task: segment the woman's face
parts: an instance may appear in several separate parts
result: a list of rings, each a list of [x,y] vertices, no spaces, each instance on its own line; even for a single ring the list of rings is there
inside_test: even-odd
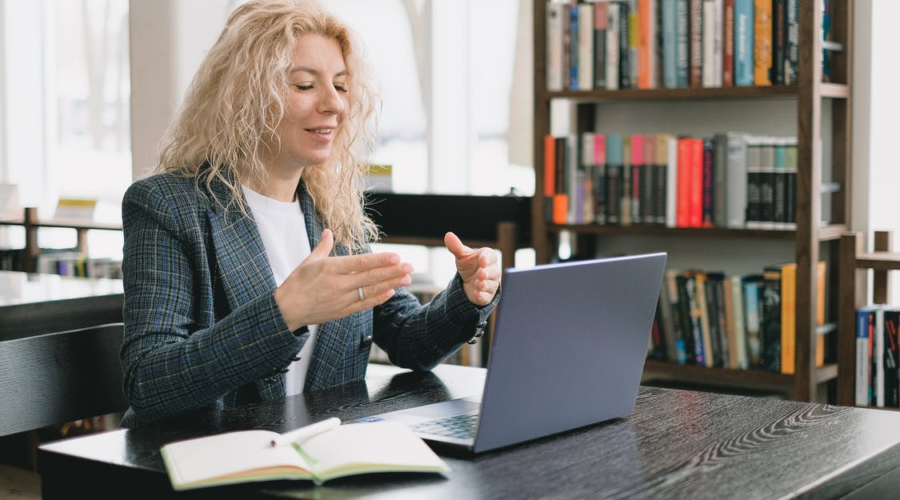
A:
[[[304,167],[322,164],[329,158],[337,129],[344,119],[348,103],[348,76],[340,46],[336,40],[308,33],[297,40],[293,57],[293,66],[288,76],[289,89],[285,114],[277,129],[281,142],[281,149],[269,164],[274,175],[293,176]]]

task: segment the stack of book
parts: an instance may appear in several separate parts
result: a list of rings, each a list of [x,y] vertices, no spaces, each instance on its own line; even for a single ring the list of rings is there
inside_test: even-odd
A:
[[[637,88],[642,89],[696,87],[701,88],[785,85],[796,84],[799,58],[798,43],[798,0],[609,0],[582,3],[551,1],[546,4],[546,81],[548,91]],[[831,1],[824,0],[822,34],[826,51],[823,60],[823,78],[828,82],[830,75],[830,51],[841,51],[843,46],[829,40]]]
[[[857,310],[856,342],[855,405],[860,406],[868,406],[894,408],[900,408],[900,371],[898,371],[898,340],[898,328],[900,328],[900,309],[883,305],[869,305]]]
[[[787,374],[795,374],[796,315],[795,310],[796,282],[796,263],[766,266],[763,273],[740,276],[730,276],[720,272],[684,271],[668,270],[665,275],[648,351],[648,358],[686,364],[734,369],[756,368]],[[820,326],[824,325],[825,287],[825,262],[820,262],[816,269],[818,274],[817,319]],[[825,331],[817,337],[816,366],[823,366],[825,359]]]
[[[590,133],[563,137],[546,136],[544,147],[544,193],[547,221],[557,224],[656,225],[671,227],[718,227],[791,230],[796,228],[797,145],[795,137],[769,137],[730,132],[705,138],[679,137],[669,134],[635,134],[631,135]]]

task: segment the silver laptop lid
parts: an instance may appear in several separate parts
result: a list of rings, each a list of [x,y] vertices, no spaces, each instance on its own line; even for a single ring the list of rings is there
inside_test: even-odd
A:
[[[528,269],[506,271],[489,363],[474,451],[480,452],[627,415],[633,412],[666,261],[666,253],[659,253],[540,266]]]

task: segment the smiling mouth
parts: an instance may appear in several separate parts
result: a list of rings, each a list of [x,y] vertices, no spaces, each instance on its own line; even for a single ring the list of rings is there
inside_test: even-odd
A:
[[[307,129],[307,131],[319,134],[327,135],[331,134],[334,130],[335,129]]]

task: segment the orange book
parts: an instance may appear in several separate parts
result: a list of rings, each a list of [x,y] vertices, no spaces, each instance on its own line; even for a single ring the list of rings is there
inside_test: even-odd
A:
[[[782,265],[781,274],[781,373],[791,375],[795,373],[796,305],[796,271],[798,266],[794,263]]]
[[[773,55],[772,38],[773,34],[772,11],[772,0],[754,0],[754,85],[759,86],[771,86],[770,72],[773,64]]]
[[[651,31],[653,20],[651,5],[650,0],[638,0],[637,4],[638,10],[639,37],[638,44],[638,88],[643,89],[649,89],[653,87],[652,83],[651,74],[652,51],[654,47]]]
[[[826,279],[826,264],[824,260],[817,263],[817,299],[816,303],[817,311],[817,326],[823,326],[825,323],[825,301]],[[815,366],[820,367],[824,366],[825,358],[825,335],[816,335],[816,355]]]
[[[552,199],[553,201],[553,209],[552,211],[554,224],[566,224],[568,220],[569,197],[565,194],[555,194]]]
[[[555,193],[556,150],[556,142],[554,136],[546,135],[544,142],[544,195],[547,197],[552,197]]]

